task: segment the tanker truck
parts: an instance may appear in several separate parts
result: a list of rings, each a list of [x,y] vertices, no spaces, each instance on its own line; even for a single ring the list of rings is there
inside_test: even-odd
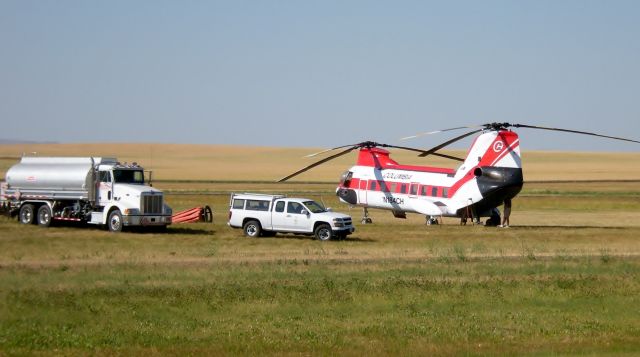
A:
[[[104,226],[112,232],[118,232],[127,226],[136,226],[164,228],[171,223],[172,209],[165,204],[162,192],[145,183],[143,168],[136,164],[121,164],[114,158],[92,157],[22,157],[20,162],[6,172],[5,181],[0,187],[0,206],[12,216],[18,216],[19,221],[24,224],[35,224],[48,228],[54,221],[75,221]]]

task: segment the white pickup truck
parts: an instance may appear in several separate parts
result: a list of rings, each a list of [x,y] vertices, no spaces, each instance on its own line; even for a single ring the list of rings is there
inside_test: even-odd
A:
[[[320,203],[309,199],[301,198],[289,198],[283,195],[245,194],[231,194],[228,226],[235,228],[242,228],[245,235],[250,237],[273,236],[277,233],[293,233],[309,235],[314,235],[318,240],[325,241],[333,238],[342,239],[355,231],[350,216],[325,209]]]

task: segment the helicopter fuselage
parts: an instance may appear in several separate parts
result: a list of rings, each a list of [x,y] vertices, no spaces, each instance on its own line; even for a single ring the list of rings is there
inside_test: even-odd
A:
[[[515,197],[524,185],[519,152],[519,141],[516,133],[509,131],[487,132],[478,137],[472,146],[463,164],[457,169],[422,166],[402,165],[391,159],[388,151],[380,148],[360,148],[357,164],[349,169],[342,177],[336,192],[341,201],[350,205],[389,210],[399,217],[406,212],[423,214],[429,216],[468,217],[490,216],[493,209],[502,204],[504,200]]]

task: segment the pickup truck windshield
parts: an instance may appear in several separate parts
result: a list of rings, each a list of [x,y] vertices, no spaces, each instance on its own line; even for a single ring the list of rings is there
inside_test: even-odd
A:
[[[123,170],[125,169],[117,170],[119,169],[113,171],[114,181],[117,183],[140,184],[144,184],[144,174],[142,170]]]
[[[326,212],[326,210],[322,205],[317,202],[313,201],[306,201],[302,203],[307,207],[310,212],[315,213],[321,213]]]

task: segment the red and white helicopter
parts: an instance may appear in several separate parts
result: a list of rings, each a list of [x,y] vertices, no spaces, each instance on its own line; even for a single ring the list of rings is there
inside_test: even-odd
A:
[[[487,221],[487,225],[497,225],[501,222],[497,207],[518,195],[523,185],[523,178],[519,137],[511,128],[525,128],[557,131],[594,136],[639,143],[640,141],[580,131],[509,123],[491,123],[475,126],[460,127],[419,134],[408,138],[447,131],[468,128],[474,129],[427,150],[378,143],[369,141],[337,147],[307,156],[311,157],[339,149],[343,150],[305,167],[279,180],[283,182],[310,169],[359,148],[357,163],[342,175],[336,193],[342,202],[364,208],[363,223],[372,223],[366,208],[375,208],[393,211],[394,217],[405,218],[407,212],[426,215],[428,224],[437,224],[437,217],[461,217],[464,223],[468,217],[479,223],[480,217],[492,217]],[[457,169],[423,166],[403,165],[391,159],[389,151],[383,148],[394,148],[419,152],[421,157],[433,155],[463,162]],[[481,133],[473,142],[465,159],[439,153],[436,151],[476,133]]]

